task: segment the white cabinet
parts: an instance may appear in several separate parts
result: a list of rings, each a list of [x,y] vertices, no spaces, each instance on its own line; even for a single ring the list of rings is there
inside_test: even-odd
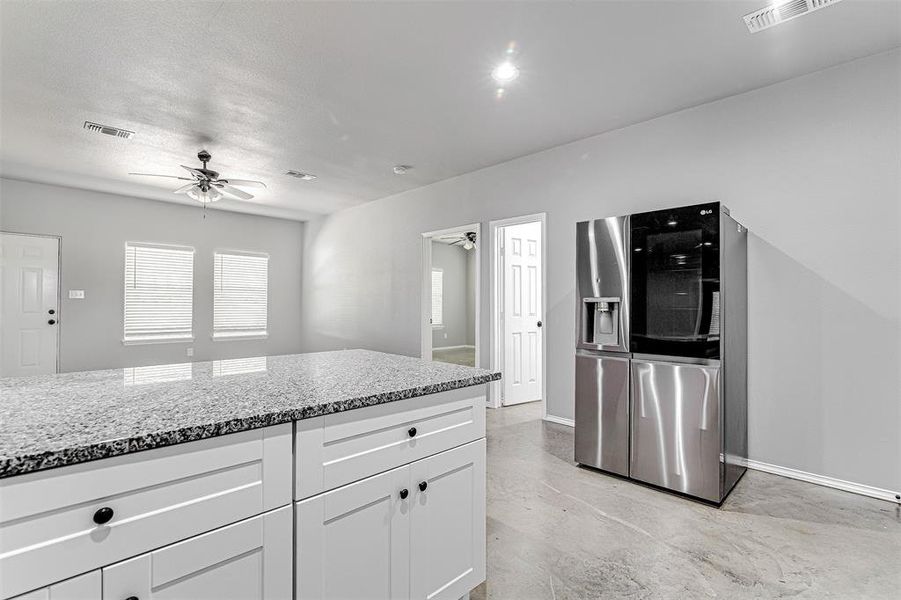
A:
[[[429,395],[298,421],[296,425],[295,500],[300,500],[393,468],[399,467],[434,454],[485,437],[485,397],[482,388],[462,388]]]
[[[296,600],[458,599],[482,582],[485,575],[485,440],[476,441],[296,503]]]
[[[485,579],[485,387],[452,390],[314,418],[0,480],[0,600],[378,600],[458,600]]]
[[[14,600],[102,600],[102,582],[100,569],[90,572],[16,597]]]
[[[297,547],[296,552],[296,600],[347,600],[400,599],[409,597],[409,514],[412,495],[409,489],[410,478],[409,467],[405,466],[357,482],[303,501],[296,504]]]
[[[124,600],[132,598],[143,600],[290,600],[292,584],[292,518],[290,505],[102,569],[103,600]]]
[[[110,564],[291,503],[292,425],[290,423],[25,475],[0,481],[0,598],[6,598]]]
[[[459,599],[485,580],[486,516],[485,462],[486,446],[483,439],[476,442],[426,458],[411,465],[413,504],[411,514],[411,597],[418,600]]]

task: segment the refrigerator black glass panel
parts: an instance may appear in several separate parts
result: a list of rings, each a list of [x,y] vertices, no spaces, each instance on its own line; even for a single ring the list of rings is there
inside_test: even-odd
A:
[[[712,203],[633,215],[631,219],[631,301],[632,315],[631,352],[680,357],[719,358],[720,314],[719,245],[719,203]]]

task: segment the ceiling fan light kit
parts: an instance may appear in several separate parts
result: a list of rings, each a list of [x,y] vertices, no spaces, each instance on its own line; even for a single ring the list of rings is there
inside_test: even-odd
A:
[[[202,168],[197,168],[181,165],[189,173],[191,177],[143,173],[128,173],[134,175],[161,177],[176,179],[191,182],[174,190],[173,193],[186,195],[204,205],[225,198],[241,200],[251,200],[254,196],[234,186],[247,187],[266,188],[265,183],[258,181],[234,179],[221,179],[218,172],[207,168],[208,164],[212,157],[210,153],[205,150],[201,150],[196,157],[202,162]]]

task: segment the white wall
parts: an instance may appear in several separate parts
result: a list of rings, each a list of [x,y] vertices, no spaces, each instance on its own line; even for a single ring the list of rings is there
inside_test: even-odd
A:
[[[186,361],[300,352],[300,332],[301,255],[303,223],[207,209],[205,219],[200,205],[194,207],[0,178],[0,230],[61,236],[60,371],[70,371]],[[124,247],[126,241],[158,242],[194,246],[194,342],[123,346]],[[213,341],[210,337],[212,326],[213,249],[239,249],[269,253],[269,338],[265,340]],[[85,289],[85,300],[68,300],[68,289]],[[185,357],[188,346],[196,350],[193,358]]]
[[[420,233],[466,222],[481,222],[518,215],[547,211],[548,302],[545,334],[548,338],[548,413],[565,418],[573,417],[574,337],[574,223],[579,220],[712,200],[722,200],[750,230],[750,450],[752,459],[890,489],[901,489],[901,410],[901,334],[901,252],[899,106],[901,51],[896,50],[539,153],[334,214],[308,227],[304,274],[304,346],[307,350],[360,346],[411,355],[419,354],[419,291]],[[487,350],[489,309],[486,284],[481,297],[482,343]],[[482,281],[488,281],[489,251],[481,259]],[[349,281],[367,293],[352,295]]]

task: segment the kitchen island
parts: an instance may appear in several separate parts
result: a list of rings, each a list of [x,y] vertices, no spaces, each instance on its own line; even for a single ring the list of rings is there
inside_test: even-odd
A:
[[[130,368],[0,380],[0,597],[121,599],[180,598],[460,598],[485,579],[485,460],[484,419],[486,384],[500,377],[499,373],[362,350],[344,351]]]

